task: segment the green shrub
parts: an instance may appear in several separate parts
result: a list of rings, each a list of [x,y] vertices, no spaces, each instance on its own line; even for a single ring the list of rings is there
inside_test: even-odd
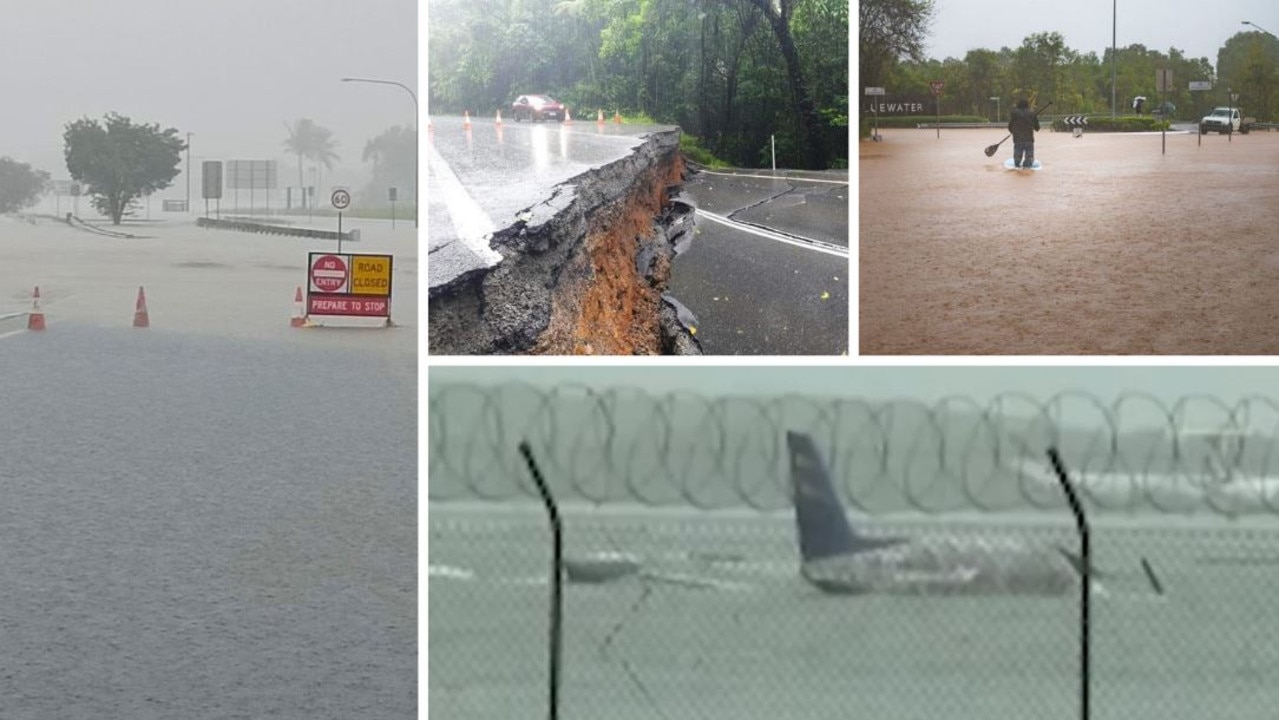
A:
[[[933,124],[938,121],[938,117],[934,115],[926,115],[922,116],[881,116],[878,121],[879,128],[914,128],[921,124]],[[941,123],[982,123],[989,122],[988,118],[978,116],[946,115],[940,117]],[[863,114],[862,119],[866,121],[868,126],[874,128],[874,116]],[[869,137],[870,129],[864,134]]]
[[[685,156],[693,162],[712,168],[722,168],[731,167],[728,163],[718,158],[709,150],[700,146],[699,138],[685,133],[681,133],[680,140],[680,147]]]

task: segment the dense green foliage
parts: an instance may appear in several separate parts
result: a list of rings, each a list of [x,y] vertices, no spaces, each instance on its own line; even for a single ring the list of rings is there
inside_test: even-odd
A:
[[[47,172],[33,169],[30,165],[18,162],[8,157],[0,158],[0,213],[11,213],[33,205],[43,193],[49,182],[50,177]]]
[[[130,119],[115,113],[107,114],[102,123],[86,118],[68,124],[64,130],[65,157],[68,170],[72,178],[86,185],[94,207],[118,225],[126,212],[137,198],[168,187],[179,172],[180,153],[187,148],[175,128],[160,129],[158,124],[133,124]]]
[[[648,116],[659,122],[677,124],[715,155],[740,166],[767,165],[771,134],[776,136],[778,164],[793,167],[829,167],[847,163],[849,5],[841,0],[434,0],[430,6],[428,45],[430,72],[428,98],[433,111],[483,116],[508,107],[518,94],[547,93],[567,104],[576,120],[592,119],[598,111]]]

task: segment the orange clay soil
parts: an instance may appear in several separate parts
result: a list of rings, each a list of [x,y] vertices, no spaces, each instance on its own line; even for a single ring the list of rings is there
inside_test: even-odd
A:
[[[990,159],[981,150],[1007,134],[1003,129],[942,131],[940,141],[935,130],[884,130],[885,143],[860,142],[860,353],[870,354],[1279,354],[1279,132],[1203,136],[1168,133],[1166,154],[1162,154],[1160,134],[1038,133],[1035,156],[1045,167],[1035,172],[1005,171],[1002,163],[1013,153],[1010,140]]]
[[[599,208],[589,220],[590,227],[582,252],[573,260],[573,264],[590,263],[590,272],[580,273],[566,267],[562,275],[589,277],[585,288],[560,288],[555,295],[550,325],[540,338],[535,352],[541,354],[612,355],[661,354],[661,338],[659,324],[662,288],[669,276],[670,263],[667,255],[659,252],[656,271],[660,286],[654,287],[635,269],[641,236],[648,242],[666,242],[652,239],[655,219],[665,204],[665,188],[680,182],[683,169],[683,157],[676,152],[673,161],[664,162],[635,184],[625,201]]]

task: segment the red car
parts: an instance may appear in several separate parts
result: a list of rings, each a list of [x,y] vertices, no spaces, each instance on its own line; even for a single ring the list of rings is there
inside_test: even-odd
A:
[[[552,119],[562,122],[565,118],[565,109],[559,102],[548,96],[542,95],[525,95],[519,97],[512,105],[512,116],[517,123],[522,119],[533,121]]]

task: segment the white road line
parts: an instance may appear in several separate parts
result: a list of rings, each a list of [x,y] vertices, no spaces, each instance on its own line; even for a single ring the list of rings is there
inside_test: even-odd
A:
[[[29,313],[23,312],[0,315],[0,323],[9,320],[26,316]],[[26,327],[20,327],[19,329],[6,332],[0,332],[0,339],[18,335],[26,332]]]
[[[750,225],[736,222],[719,215],[698,209],[697,215],[746,233],[809,250],[839,257],[848,258],[850,250],[831,246],[828,242],[816,241],[807,242],[789,236],[764,230]]]
[[[770,176],[747,174],[730,173],[716,172],[708,170],[699,170],[699,174],[705,174],[729,177],[739,177],[777,180],[811,182],[843,185],[848,186],[850,181],[841,181],[817,179],[801,177],[779,176]]]
[[[433,146],[428,144],[429,152],[428,167],[431,174],[437,178],[439,193],[443,199],[461,241],[483,261],[491,266],[501,261],[501,255],[489,247],[489,238],[496,230],[494,223],[466,190],[456,175]]]

